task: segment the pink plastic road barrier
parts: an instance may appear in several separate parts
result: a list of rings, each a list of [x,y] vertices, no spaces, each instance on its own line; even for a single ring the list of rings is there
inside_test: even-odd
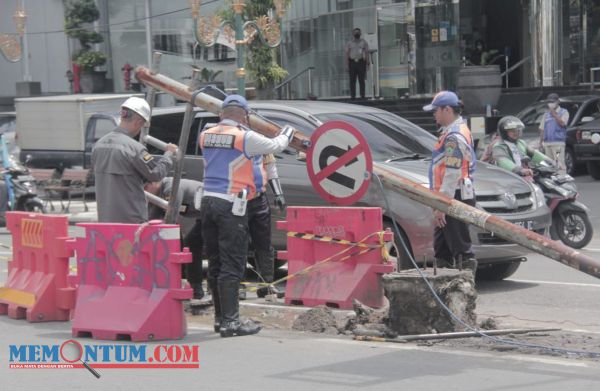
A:
[[[380,278],[382,274],[394,271],[393,263],[384,262],[382,245],[394,239],[391,231],[382,232],[382,213],[380,208],[326,207],[287,207],[287,221],[279,221],[276,227],[288,231],[287,252],[278,252],[278,258],[288,260],[288,274],[293,275],[287,282],[285,298],[286,304],[294,304],[312,307],[323,304],[334,308],[351,309],[354,298],[371,307],[383,307],[384,296]],[[321,265],[315,264],[327,259],[331,259]],[[361,241],[361,245],[355,246],[351,244]],[[309,268],[306,272],[298,273]]]
[[[75,289],[69,286],[67,279],[69,272],[69,258],[73,253],[66,247],[68,224],[67,216],[55,216],[22,212],[6,212],[7,227],[12,235],[13,258],[8,265],[8,278],[5,286],[0,288],[0,314],[7,314],[10,318],[19,319],[25,318],[30,322],[57,321],[67,321],[70,317],[70,312],[74,306],[75,298]]]
[[[180,251],[180,229],[178,225],[168,225],[157,222],[142,225],[130,224],[84,223],[76,225],[80,231],[69,244],[75,251],[77,259],[77,299],[72,322],[72,334],[76,337],[91,337],[95,339],[145,341],[183,338],[188,333],[182,300],[192,298],[192,291],[188,284],[182,289],[181,264],[191,262],[191,253],[186,249]]]

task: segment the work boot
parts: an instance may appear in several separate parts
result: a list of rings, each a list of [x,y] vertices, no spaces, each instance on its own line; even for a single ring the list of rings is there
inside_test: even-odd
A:
[[[193,290],[193,299],[198,300],[202,299],[205,295],[202,285],[202,283],[190,283],[191,286]]]
[[[473,274],[474,275],[475,275],[478,264],[477,260],[473,257],[470,257],[465,260],[463,260],[462,266],[464,270],[471,270]]]
[[[263,298],[270,294],[274,295],[278,298],[283,298],[284,296],[284,292],[280,291],[275,285],[271,285],[267,287],[263,287],[259,288],[256,292],[259,298]]]
[[[213,300],[214,314],[215,314],[214,321],[214,332],[220,332],[220,327],[222,320],[221,312],[220,297],[218,289],[218,283],[216,279],[208,279],[207,281],[208,285],[208,289],[211,291]]]
[[[255,257],[256,271],[263,283],[272,283],[274,280],[274,251],[272,247],[269,251],[259,250],[255,251]],[[279,299],[284,295],[274,286],[272,285],[268,287],[262,287],[257,290],[257,297],[262,298],[269,294],[276,294]]]
[[[239,280],[231,280],[229,281],[220,281],[218,285],[222,319],[220,326],[220,331],[221,337],[226,337],[250,335],[258,333],[262,327],[251,321],[247,321],[242,324],[239,319],[239,300],[238,298]]]

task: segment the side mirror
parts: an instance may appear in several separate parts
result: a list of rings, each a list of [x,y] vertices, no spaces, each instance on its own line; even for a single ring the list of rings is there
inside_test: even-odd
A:
[[[590,116],[586,116],[582,117],[582,118],[580,122],[583,124],[583,123],[587,123],[593,121],[594,119],[594,117]]]

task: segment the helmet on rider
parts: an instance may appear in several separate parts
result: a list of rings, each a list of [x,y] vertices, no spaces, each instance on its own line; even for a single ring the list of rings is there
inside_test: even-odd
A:
[[[503,140],[508,141],[515,142],[521,137],[524,126],[523,122],[518,118],[514,116],[506,116],[501,119],[498,123],[497,129],[500,136]]]

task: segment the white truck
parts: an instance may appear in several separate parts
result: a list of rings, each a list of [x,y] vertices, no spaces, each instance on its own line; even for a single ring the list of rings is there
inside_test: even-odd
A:
[[[95,142],[102,136],[115,129],[118,123],[120,105],[128,98],[132,96],[144,96],[140,94],[82,94],[25,98],[19,98],[15,100],[17,119],[16,128],[17,142],[21,150],[20,155],[20,160],[28,163],[29,167],[40,168],[55,168],[60,169],[72,167],[78,167],[89,168],[92,148]]]

